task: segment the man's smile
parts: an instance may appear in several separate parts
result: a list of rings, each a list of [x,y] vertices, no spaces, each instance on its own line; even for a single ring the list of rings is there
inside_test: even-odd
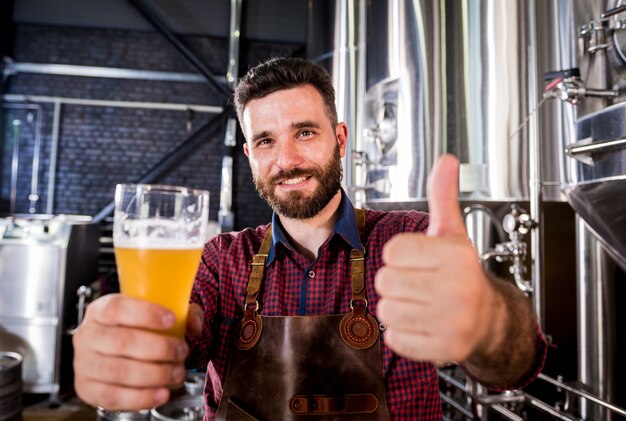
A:
[[[279,185],[294,186],[303,183],[308,180],[311,176],[303,176],[299,177],[291,178],[283,180],[278,183]]]

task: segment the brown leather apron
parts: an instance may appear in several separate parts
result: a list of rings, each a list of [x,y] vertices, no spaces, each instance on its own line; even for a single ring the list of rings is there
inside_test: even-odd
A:
[[[271,246],[272,232],[270,227],[257,254],[253,258],[243,317],[235,331],[233,353],[216,419],[229,421],[254,420],[389,420],[383,375],[378,323],[367,311],[364,277],[364,251],[351,250],[352,298],[350,302],[351,313],[322,316],[260,316],[258,298],[264,273],[265,263]],[[362,238],[365,224],[365,211],[356,208],[357,225]]]

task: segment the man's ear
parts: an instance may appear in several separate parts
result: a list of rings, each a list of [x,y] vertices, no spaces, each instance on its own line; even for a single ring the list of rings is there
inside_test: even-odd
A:
[[[345,158],[348,136],[348,128],[345,122],[339,122],[335,129],[336,137],[340,151],[340,156]]]
[[[245,154],[249,159],[249,150],[247,141],[245,141],[243,145],[243,149]]]

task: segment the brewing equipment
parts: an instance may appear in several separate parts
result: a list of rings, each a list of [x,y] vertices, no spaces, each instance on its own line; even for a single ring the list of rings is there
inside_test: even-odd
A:
[[[2,350],[18,352],[23,356],[23,380],[25,393],[48,393],[53,402],[57,399],[62,380],[71,382],[72,376],[62,378],[61,373],[70,374],[72,353],[69,331],[77,325],[77,290],[82,283],[90,283],[96,278],[98,253],[99,226],[62,216],[42,216],[35,218],[31,215],[22,217],[18,215],[0,220],[1,231],[0,240],[0,342]]]
[[[0,421],[16,421],[21,420],[22,406],[22,381],[21,377],[22,359],[21,355],[11,352],[0,352]]]
[[[437,156],[448,151],[460,158],[460,199],[468,233],[485,261],[502,261],[495,269],[530,295],[537,318],[552,344],[545,370],[536,382],[539,388],[494,395],[449,371],[439,371],[446,416],[513,418],[610,419],[616,414],[626,416],[624,397],[615,392],[624,386],[624,364],[612,356],[623,354],[625,316],[615,304],[624,274],[611,262],[614,258],[624,269],[626,257],[626,159],[625,96],[626,78],[626,4],[620,0],[469,0],[390,0],[373,2],[319,1],[311,12],[310,56],[332,72],[338,95],[338,115],[349,122],[351,133],[346,188],[357,205],[383,209],[426,209],[426,178]],[[467,405],[469,397],[477,406]]]
[[[160,406],[156,407],[151,410],[151,421],[173,421],[180,420],[199,421],[203,419],[205,411],[204,406],[203,396],[189,396],[185,395]]]

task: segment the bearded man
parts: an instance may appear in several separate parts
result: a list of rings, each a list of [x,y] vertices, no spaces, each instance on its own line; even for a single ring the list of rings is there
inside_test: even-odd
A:
[[[170,385],[180,383],[184,377],[183,358],[188,368],[207,367],[205,419],[295,419],[440,420],[442,416],[435,364],[450,361],[460,362],[471,377],[490,387],[517,388],[532,380],[542,368],[547,345],[534,320],[528,299],[512,285],[486,275],[464,229],[457,198],[458,162],[453,156],[443,156],[434,166],[428,189],[430,215],[418,212],[388,212],[355,209],[341,187],[341,158],[345,157],[348,132],[346,124],[337,120],[332,82],[325,70],[302,59],[273,59],[250,70],[236,88],[235,103],[256,188],[274,211],[271,224],[219,235],[206,244],[192,294],[187,343],[152,332],[169,327],[173,316],[163,308],[117,295],[104,296],[92,304],[74,338],[77,393],[86,402],[114,409],[147,408],[167,401]]]

